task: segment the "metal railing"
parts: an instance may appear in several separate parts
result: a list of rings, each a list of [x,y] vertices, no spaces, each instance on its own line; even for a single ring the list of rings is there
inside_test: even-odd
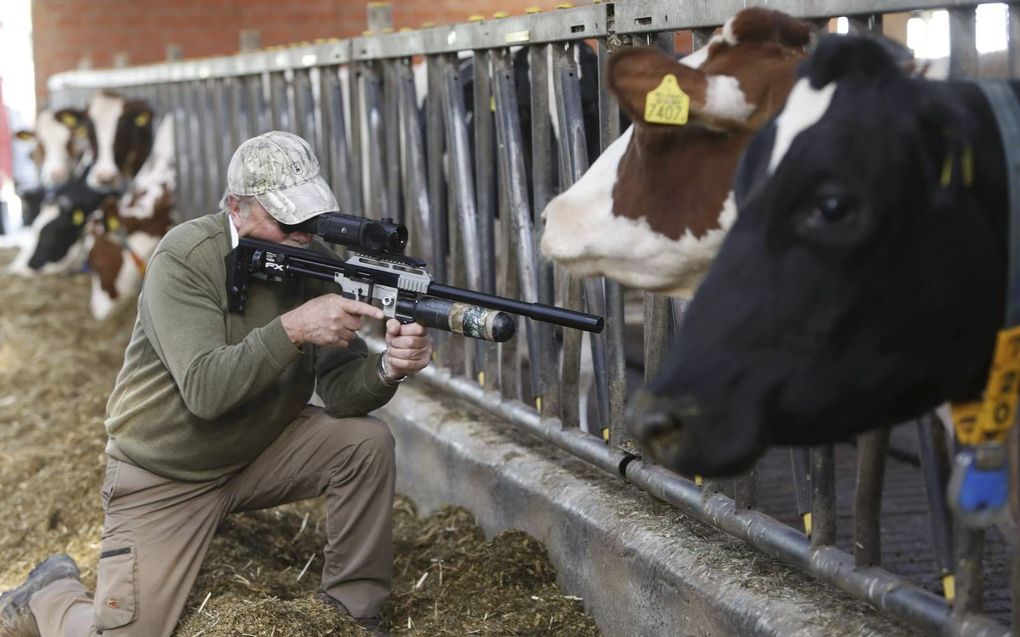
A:
[[[293,46],[231,56],[115,70],[67,72],[50,78],[51,107],[83,105],[94,91],[105,87],[147,100],[176,118],[179,211],[185,219],[213,211],[224,186],[225,168],[233,149],[244,139],[270,129],[290,130],[310,140],[345,212],[398,219],[411,228],[411,251],[427,259],[437,280],[534,301],[559,303],[607,316],[605,332],[590,339],[596,390],[596,422],[608,430],[608,442],[579,430],[581,333],[565,329],[560,343],[551,329],[526,320],[515,343],[501,347],[435,335],[439,368],[429,368],[422,377],[614,475],[621,476],[651,493],[930,634],[1007,635],[1009,629],[981,614],[981,532],[952,530],[943,495],[947,471],[945,440],[933,415],[917,422],[936,561],[941,576],[955,575],[956,593],[953,603],[880,566],[880,505],[889,434],[880,430],[859,436],[852,555],[836,548],[835,467],[833,447],[791,450],[793,488],[808,534],[756,510],[757,472],[729,481],[694,482],[644,461],[623,427],[626,383],[624,290],[611,280],[577,280],[539,256],[540,212],[554,195],[572,185],[587,169],[586,134],[581,115],[580,75],[574,49],[583,41],[594,42],[600,70],[612,49],[640,43],[672,49],[672,31],[690,30],[695,47],[706,42],[712,30],[745,6],[761,5],[812,20],[848,15],[852,29],[881,29],[883,12],[949,8],[951,19],[951,72],[958,76],[975,75],[978,60],[973,29],[976,1],[866,0],[627,0],[536,14]],[[644,369],[647,377],[658,369],[666,343],[682,317],[685,302],[644,294]],[[618,106],[605,90],[599,90],[599,147],[606,148],[621,132]],[[530,103],[522,105],[516,90],[511,47],[524,47],[530,66]],[[1019,626],[1020,567],[1013,565],[1013,626]],[[1020,39],[1011,36],[1010,69],[1020,68]],[[428,97],[422,114],[416,85],[424,71]],[[1010,11],[1009,35],[1020,35],[1020,11]],[[531,113],[531,130],[521,130],[519,113]],[[470,77],[461,72],[462,57],[473,60]]]

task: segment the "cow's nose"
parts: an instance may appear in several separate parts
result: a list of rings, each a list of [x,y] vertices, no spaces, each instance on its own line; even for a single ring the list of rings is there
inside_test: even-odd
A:
[[[640,441],[652,460],[661,464],[671,464],[681,451],[684,435],[684,420],[674,401],[656,396],[642,389],[628,407],[626,420],[630,434]],[[693,402],[689,398],[683,402]]]

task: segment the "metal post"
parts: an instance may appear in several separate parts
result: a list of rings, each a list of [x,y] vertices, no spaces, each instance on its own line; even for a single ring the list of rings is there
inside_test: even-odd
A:
[[[410,60],[404,60],[397,70],[399,79],[397,89],[400,99],[401,138],[403,143],[401,154],[404,158],[404,186],[405,207],[409,224],[413,231],[410,240],[413,253],[425,258],[430,258],[432,254],[431,219],[424,154],[424,146],[412,72],[410,68]]]
[[[269,74],[270,92],[270,111],[271,123],[274,130],[291,130],[291,121],[289,118],[289,109],[286,86],[286,80],[283,72],[274,72]]]
[[[810,452],[811,468],[812,504],[812,522],[811,545],[815,548],[834,545],[836,537],[836,511],[834,447],[830,445],[811,448]]]
[[[443,114],[441,109],[442,79],[441,61],[437,55],[426,57],[428,86],[428,94],[426,118],[426,163],[428,182],[429,209],[432,215],[430,230],[432,234],[432,252],[430,263],[433,275],[440,281],[447,280],[446,260],[448,251],[448,233],[446,199],[446,188],[443,173],[444,151],[445,151],[444,138]],[[435,333],[432,337],[441,362],[448,338],[442,333]]]
[[[177,187],[176,198],[182,205],[176,206],[177,216],[176,221],[180,222],[190,219],[192,215],[200,214],[197,209],[192,206],[194,182],[192,175],[192,166],[194,154],[191,149],[190,119],[188,115],[190,109],[188,103],[188,87],[186,83],[175,83],[171,87],[174,122],[175,144],[175,156]]]
[[[982,613],[983,583],[982,575],[985,529],[968,529],[957,521],[954,525],[954,532],[956,594],[953,606],[953,614],[959,617],[968,614]]]
[[[348,87],[350,98],[350,126],[349,130],[351,142],[350,177],[352,213],[358,215],[367,215],[367,209],[364,199],[369,196],[364,186],[365,182],[365,172],[367,168],[364,164],[366,154],[363,150],[367,142],[365,138],[366,126],[364,119],[363,86],[363,64],[359,62],[349,65]],[[437,267],[433,262],[433,268]]]
[[[384,177],[384,167],[390,158],[384,156],[385,148],[383,144],[382,118],[383,114],[381,88],[381,70],[377,61],[373,63],[362,63],[361,68],[364,114],[367,136],[360,157],[367,161],[367,181],[368,189],[365,195],[365,205],[364,216],[376,219],[391,217],[391,209]]]
[[[480,256],[480,290],[487,293],[495,293],[496,288],[495,235],[496,157],[494,119],[494,99],[491,86],[488,54],[483,51],[475,51],[473,69],[473,113],[475,191],[477,215],[476,223]],[[478,363],[480,372],[476,378],[487,389],[495,389],[498,375],[498,347],[478,341]]]
[[[551,48],[553,62],[554,86],[559,127],[561,166],[565,167],[561,174],[561,189],[566,190],[579,180],[588,169],[587,143],[580,89],[579,73],[575,59],[575,44],[553,44]],[[608,413],[608,394],[606,378],[606,334],[589,334],[595,382],[597,417],[600,427]],[[587,311],[604,316],[606,311],[604,283],[602,278],[589,278],[584,281],[585,298]]]
[[[622,286],[614,280],[605,279],[606,303],[606,374],[608,405],[607,421],[610,445],[631,450],[637,449],[637,444],[627,435],[624,417],[627,393],[626,376],[626,365],[624,347],[625,312]],[[618,103],[601,84],[602,78],[600,73],[599,109],[600,127],[600,147],[602,152],[620,136],[620,116]],[[605,69],[611,49],[608,39],[600,39],[597,45],[598,69]]]
[[[353,199],[355,184],[352,180],[348,142],[348,131],[345,113],[343,88],[340,78],[340,72],[346,73],[346,68],[342,71],[337,67],[320,68],[320,103],[323,120],[322,125],[323,134],[329,153],[329,162],[332,187],[337,195],[339,204],[344,211],[356,211]]]
[[[309,69],[299,69],[294,72],[294,87],[295,109],[296,116],[295,121],[295,129],[298,135],[306,140],[314,148],[317,155],[323,154],[316,144],[317,132],[315,118],[315,102]]]
[[[493,76],[493,89],[496,109],[495,113],[499,182],[507,200],[509,214],[512,221],[514,251],[517,261],[517,272],[522,299],[529,302],[538,302],[538,282],[537,261],[526,181],[521,134],[512,66],[509,51],[505,49],[495,49],[489,53]],[[525,318],[526,337],[530,362],[539,360],[540,352],[539,335],[533,320]],[[531,365],[532,398],[542,395],[541,379],[537,376],[537,366]]]
[[[233,77],[227,80],[227,110],[226,114],[229,124],[227,146],[231,153],[244,141],[250,137],[247,129],[248,111],[250,106],[247,102],[246,94],[243,83],[243,78]]]
[[[952,601],[955,597],[954,553],[951,516],[946,501],[946,487],[950,470],[945,431],[942,424],[934,413],[929,413],[917,421],[916,425],[919,444],[919,454],[931,526],[934,560],[947,600]]]
[[[200,84],[200,89],[204,108],[200,115],[202,122],[206,153],[204,157],[205,161],[202,172],[206,183],[206,197],[203,209],[207,212],[215,210],[225,185],[225,179],[221,181],[220,177],[221,171],[225,173],[226,166],[222,165],[223,145],[222,101],[219,97],[221,92],[222,80],[210,79]]]
[[[441,97],[445,121],[448,175],[451,192],[450,202],[455,212],[450,216],[451,224],[455,225],[460,241],[451,236],[451,245],[457,247],[456,253],[461,267],[455,269],[461,273],[467,286],[473,289],[481,289],[481,257],[477,225],[477,211],[475,207],[475,192],[470,149],[462,84],[456,56],[452,55],[443,57],[443,89]],[[473,376],[480,370],[479,363],[480,349],[477,345],[471,349],[474,356],[469,362],[468,373]],[[458,360],[464,360],[462,353]],[[458,345],[463,345],[463,341],[458,341]]]
[[[549,67],[550,45],[532,45],[527,51],[531,78],[530,87],[531,129],[531,165],[532,191],[535,214],[536,236],[540,239],[544,230],[541,214],[553,196],[554,165],[556,149],[552,142],[552,129],[550,117]],[[544,414],[559,416],[562,412],[562,400],[559,373],[559,347],[555,338],[555,327],[541,323],[538,327],[542,348],[540,359],[531,363],[537,366],[543,389],[541,410]],[[553,262],[538,253],[538,292],[540,303],[555,304],[555,271]]]
[[[207,161],[206,140],[206,132],[203,127],[204,113],[201,82],[190,82],[188,87],[189,97],[189,115],[187,119],[190,124],[192,141],[190,148],[194,154],[191,156],[196,160],[191,173],[192,183],[192,198],[190,204],[194,215],[200,216],[209,212],[205,207],[208,199],[207,192],[207,181],[204,177],[204,168],[202,164]]]
[[[881,503],[886,459],[889,446],[889,429],[880,429],[866,432],[858,436],[856,489],[854,509],[854,542],[853,551],[855,563],[858,567],[879,565],[881,561],[880,526]]]
[[[975,14],[975,7],[969,7],[953,8],[948,10],[950,30],[950,78],[975,77],[978,72],[978,55],[976,47]]]
[[[1020,3],[1013,2],[1008,5],[1008,49],[1009,73],[1010,77],[1015,78],[1020,77]],[[1014,621],[1014,626],[1019,625]],[[1013,607],[1016,608],[1016,602]]]
[[[811,475],[809,449],[805,447],[794,447],[790,449],[791,465],[797,512],[802,521],[805,534],[810,537],[812,533],[811,482]]]
[[[399,100],[396,95],[396,68],[402,60],[387,60],[381,62],[383,107],[382,112],[384,124],[382,132],[385,146],[386,199],[388,207],[388,216],[400,223],[406,223],[401,204],[401,171],[402,159],[400,151]]]

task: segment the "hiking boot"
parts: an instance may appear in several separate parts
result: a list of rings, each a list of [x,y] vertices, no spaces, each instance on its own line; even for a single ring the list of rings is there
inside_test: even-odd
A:
[[[337,608],[343,614],[351,617],[359,627],[366,631],[374,637],[390,637],[390,633],[383,628],[381,617],[377,615],[368,617],[353,617],[347,609],[342,603],[323,592],[320,592],[319,597],[322,601]]]
[[[29,603],[33,595],[46,586],[58,580],[70,578],[79,580],[79,571],[73,560],[68,555],[58,554],[46,559],[35,567],[21,586],[0,595],[0,637],[39,637],[39,631],[36,621],[29,607]]]

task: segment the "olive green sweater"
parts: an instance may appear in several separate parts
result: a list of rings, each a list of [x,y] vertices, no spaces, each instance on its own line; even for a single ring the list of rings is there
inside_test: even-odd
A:
[[[122,367],[107,406],[108,454],[169,478],[192,481],[216,479],[244,467],[269,446],[305,406],[316,387],[328,413],[337,417],[364,415],[388,402],[397,389],[382,382],[377,371],[378,355],[369,355],[364,341],[358,339],[345,349],[305,345],[300,349],[288,340],[279,315],[329,290],[324,282],[296,278],[279,281],[250,280],[246,313],[227,313],[225,258],[232,248],[231,223],[226,213],[216,213],[175,226],[160,242],[148,267],[138,305],[138,315]]]

